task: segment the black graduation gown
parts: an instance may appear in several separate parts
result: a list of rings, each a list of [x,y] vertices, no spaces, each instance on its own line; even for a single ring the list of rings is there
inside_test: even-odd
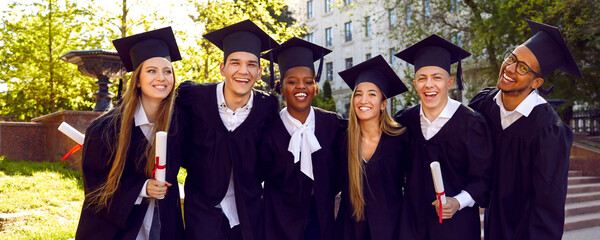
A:
[[[272,240],[284,239],[289,240],[301,240],[307,225],[312,192],[313,188],[322,240],[333,239],[334,211],[335,197],[340,190],[338,173],[340,165],[339,160],[340,145],[343,141],[343,133],[347,130],[343,120],[339,119],[335,113],[326,111],[315,107],[315,135],[319,142],[321,149],[312,154],[313,173],[314,181],[307,177],[300,169],[300,162],[294,164],[294,155],[287,150],[291,137],[281,119],[277,118],[266,131],[262,139],[260,155],[261,168],[265,173],[264,191],[265,211],[265,239]]]
[[[236,205],[242,234],[245,240],[258,240],[263,239],[263,216],[262,187],[257,172],[257,160],[260,138],[268,122],[272,121],[277,117],[278,103],[275,97],[258,90],[254,90],[253,106],[250,113],[243,123],[232,132],[228,131],[222,121],[218,111],[216,92],[216,83],[201,84],[187,81],[180,84],[175,109],[176,133],[169,141],[174,141],[180,150],[170,152],[170,158],[177,158],[182,160],[182,166],[186,168],[188,173],[185,183],[184,215],[186,226],[186,239],[225,239],[229,226],[227,219],[221,209],[214,207],[220,204],[226,193],[232,172],[233,176]]]
[[[485,116],[493,133],[496,150],[494,161],[494,166],[491,197],[489,206],[486,210],[485,239],[561,239],[563,232],[570,151],[573,140],[572,130],[561,120],[548,103],[535,106],[528,117],[522,117],[503,131],[501,124],[499,107],[493,99],[499,90],[495,88],[486,88],[472,99],[470,105]]]
[[[342,180],[342,197],[335,225],[335,239],[344,240],[361,240],[365,239],[382,240],[394,240],[398,239],[401,212],[402,208],[404,179],[406,164],[408,160],[408,145],[409,135],[407,131],[398,136],[392,136],[382,133],[376,149],[370,160],[364,166],[363,188],[365,204],[365,220],[358,222],[351,216],[353,211],[349,196],[348,160],[343,161],[341,170]],[[342,153],[348,153],[345,148]]]
[[[397,113],[396,120],[408,128],[411,133],[410,147],[411,151],[411,167],[407,174],[407,186],[405,190],[405,200],[402,215],[401,239],[481,239],[480,225],[479,206],[486,206],[489,200],[490,180],[493,149],[490,135],[483,116],[469,108],[461,104],[450,120],[442,127],[438,133],[428,140],[423,137],[420,120],[420,104]],[[451,219],[444,219],[441,225],[435,209],[431,204],[436,198],[430,167],[430,162],[439,161],[441,168],[446,197],[454,197],[464,190],[468,192],[476,203],[473,207],[466,207],[456,212]]]
[[[141,227],[150,201],[145,198],[140,205],[134,205],[147,178],[144,174],[145,162],[143,156],[145,152],[145,146],[148,142],[141,129],[133,126],[130,146],[120,185],[110,201],[109,207],[96,212],[89,203],[87,196],[84,202],[75,239],[135,239]],[[115,117],[114,110],[93,121],[87,129],[83,150],[82,167],[83,171],[84,189],[86,194],[92,192],[105,182],[111,167],[107,164],[108,160],[112,162],[110,149],[116,148],[115,143],[118,135],[110,124],[111,119]],[[173,184],[164,199],[157,201],[161,225],[161,239],[183,239],[184,233],[179,192],[176,176],[179,170],[179,163],[174,159],[168,159],[166,169],[166,181]]]

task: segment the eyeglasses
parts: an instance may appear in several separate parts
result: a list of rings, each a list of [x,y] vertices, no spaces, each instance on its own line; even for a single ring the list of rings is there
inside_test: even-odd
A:
[[[542,78],[541,74],[539,74],[533,70],[525,62],[521,61],[520,62],[517,58],[511,51],[507,51],[504,56],[504,62],[508,65],[512,65],[510,64],[516,63],[516,72],[521,75],[525,75],[529,72],[531,72],[536,76],[540,78]]]

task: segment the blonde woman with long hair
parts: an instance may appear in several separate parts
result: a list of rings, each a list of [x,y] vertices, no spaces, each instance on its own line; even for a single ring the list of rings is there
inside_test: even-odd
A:
[[[168,27],[115,40],[113,42],[127,71],[134,71],[120,105],[92,122],[86,132],[82,163],[84,181],[85,199],[75,239],[183,239],[183,225],[176,177],[180,165],[174,159],[167,162],[166,182],[154,180],[152,175],[156,168],[154,158],[155,154],[154,137],[157,131],[168,131],[174,98],[175,76],[171,62],[181,59],[172,29]]]
[[[394,121],[388,113],[386,108],[389,98],[408,90],[381,55],[373,58],[340,73],[339,74],[353,91],[351,99],[347,138],[347,166],[343,167],[342,180],[342,200],[336,222],[336,239],[352,240],[365,239],[390,240],[397,239],[403,195],[402,191],[404,180],[405,164],[408,159],[408,137],[404,127]]]

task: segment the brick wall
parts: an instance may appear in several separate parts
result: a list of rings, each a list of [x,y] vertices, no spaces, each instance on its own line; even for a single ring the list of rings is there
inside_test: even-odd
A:
[[[600,176],[600,151],[596,149],[580,144],[575,143],[574,144],[571,150],[570,165],[570,170],[575,170],[582,171],[584,176]]]

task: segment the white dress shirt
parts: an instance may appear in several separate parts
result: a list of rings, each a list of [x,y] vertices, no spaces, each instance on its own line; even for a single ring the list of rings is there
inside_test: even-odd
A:
[[[446,105],[442,111],[437,118],[431,121],[424,115],[422,103],[420,107],[420,120],[423,137],[428,140],[435,136],[440,130],[452,117],[456,112],[461,105],[461,103],[448,97],[448,101]],[[474,206],[475,202],[471,196],[467,191],[463,190],[457,195],[453,197],[458,200],[460,206],[459,211],[465,207],[470,207]]]
[[[233,131],[243,123],[250,113],[253,105],[253,93],[252,91],[248,102],[245,106],[238,108],[234,111],[228,108],[225,99],[223,90],[225,82],[217,83],[216,91],[218,108],[221,119],[228,131]],[[232,170],[228,187],[225,197],[216,207],[221,208],[224,214],[228,219],[231,228],[232,228],[240,223],[235,198],[233,175],[233,170]]]
[[[321,147],[314,133],[315,129],[315,116],[314,109],[310,106],[310,112],[304,124],[290,115],[286,108],[282,109],[280,113],[280,117],[286,129],[291,136],[288,147],[288,151],[294,155],[294,163],[300,162],[300,168],[302,172],[312,180],[314,181],[312,161],[312,154],[322,148]]]
[[[513,111],[507,111],[504,106],[502,100],[502,95],[500,90],[494,97],[494,99],[499,107],[500,111],[501,124],[503,129],[507,128],[523,116],[528,117],[535,106],[542,104],[547,103],[547,101],[539,95],[537,90],[534,89]]]
[[[140,99],[140,102],[135,111],[134,118],[135,126],[140,128],[148,141],[150,141],[150,135],[152,132],[155,123],[150,123],[143,107]],[[153,217],[155,204],[155,199],[150,199],[150,203],[148,207],[141,227],[135,240],[144,240],[149,239],[149,235],[152,224]],[[146,188],[147,184],[150,179],[148,179],[144,184],[136,201],[135,205],[141,204],[143,198],[151,198],[147,195]],[[152,144],[152,142],[149,143]]]

